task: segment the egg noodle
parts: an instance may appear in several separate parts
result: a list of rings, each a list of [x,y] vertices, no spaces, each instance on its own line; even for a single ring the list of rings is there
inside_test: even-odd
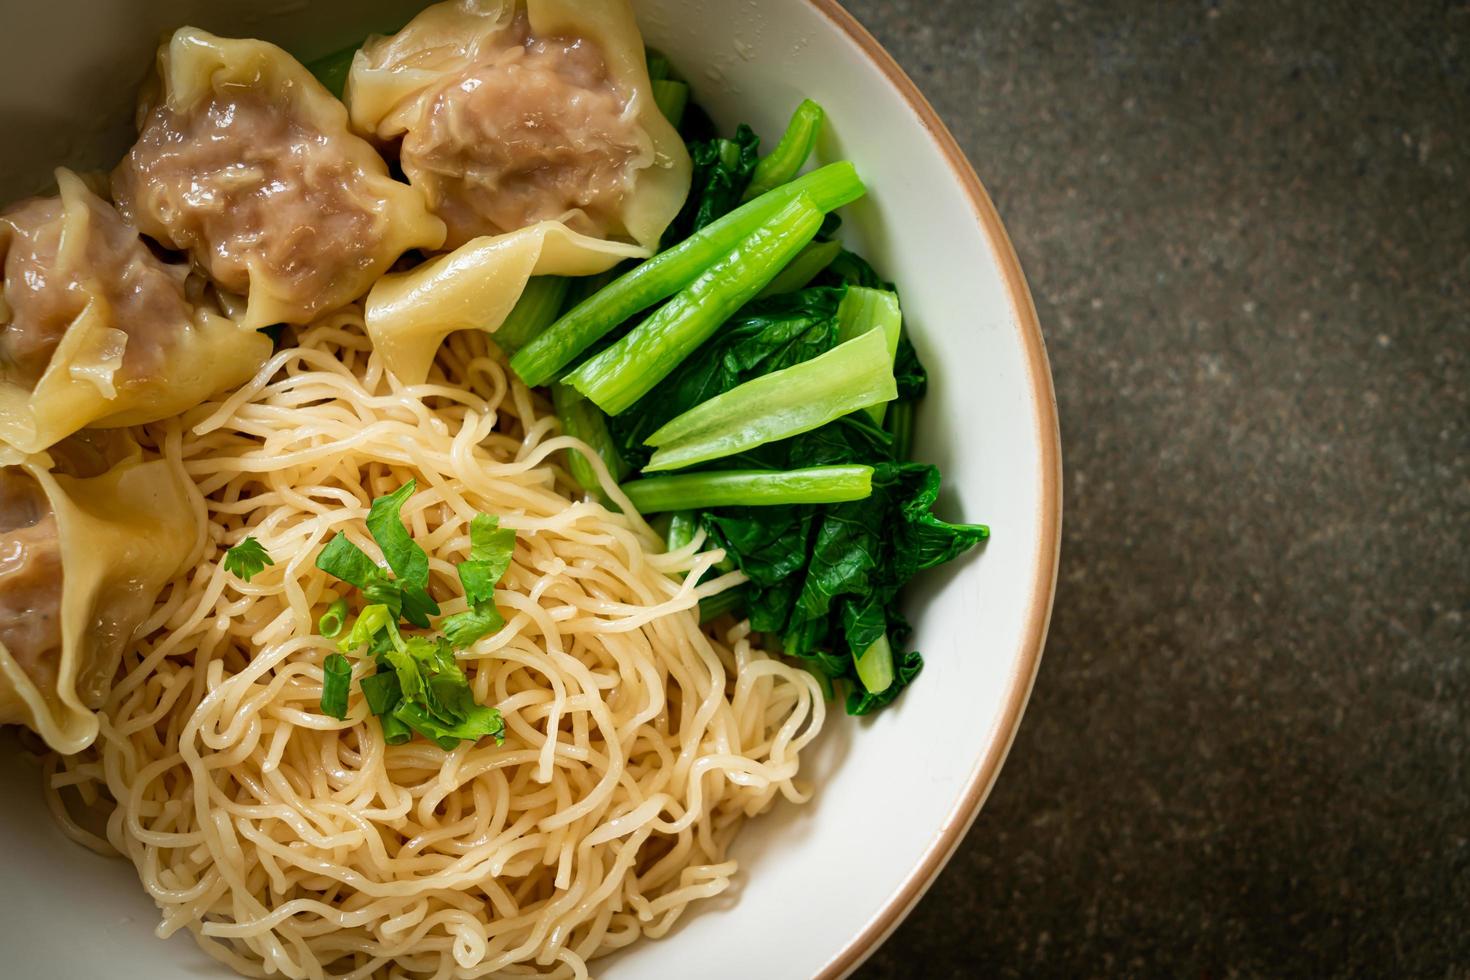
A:
[[[562,435],[546,397],[523,386],[481,333],[457,333],[443,346],[428,383],[406,388],[384,373],[363,332],[360,310],[346,310],[299,332],[241,389],[171,421],[136,428],[137,436],[190,476],[208,528],[188,572],[170,584],[139,631],[101,713],[101,737],[85,753],[48,758],[48,803],[69,835],[97,851],[127,856],[161,911],[160,936],[188,929],[208,953],[248,976],[449,978],[500,975],[588,976],[588,960],[669,929],[692,902],[724,891],[736,869],[725,852],[743,819],[769,807],[778,795],[800,803],[799,754],[823,724],[823,692],[810,674],[761,652],[740,625],[713,634],[699,624],[697,600],[742,582],[738,572],[716,577],[721,551],[699,553],[704,537],[668,554],[602,470],[604,488],[627,516],[581,497],[562,468],[564,451],[582,445]],[[356,688],[346,722],[321,713],[322,663],[336,644],[317,632],[317,618],[345,586],[313,565],[318,550],[340,530],[375,555],[364,525],[370,501],[417,480],[402,517],[431,560],[431,587],[448,614],[465,609],[454,567],[468,555],[471,517],[490,513],[518,533],[513,561],[495,596],[507,625],[459,654],[478,702],[501,708],[507,735],[445,750],[422,738],[389,747]],[[276,561],[247,583],[221,568],[224,549],[249,531]]]

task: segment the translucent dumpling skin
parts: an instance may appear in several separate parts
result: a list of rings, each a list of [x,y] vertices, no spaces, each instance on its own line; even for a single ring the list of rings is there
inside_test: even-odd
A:
[[[161,261],[112,205],[95,194],[74,173],[57,171],[59,195],[20,202],[0,215],[0,440],[27,452],[40,452],[81,427],[128,425],[167,417],[248,379],[271,353],[269,339],[190,300],[186,292],[187,265]]]
[[[113,174],[113,191],[122,212],[144,232],[174,248],[188,251],[222,289],[248,296],[245,324],[254,328],[280,322],[302,324],[358,298],[407,249],[437,247],[444,238],[443,224],[427,212],[420,194],[388,176],[386,165],[371,146],[349,131],[345,109],[301,65],[276,46],[257,40],[222,39],[193,28],[182,28],[159,51],[159,97],[144,100],[137,142]]]
[[[61,640],[60,617],[62,572],[58,530],[54,512],[39,483],[21,467],[0,467],[0,642],[21,670],[40,688],[55,688],[60,656]]]
[[[24,455],[0,448],[0,724],[23,724],[35,730],[54,749],[65,754],[82,750],[95,738],[99,726],[93,711],[105,697],[126,647],[165,584],[183,569],[204,543],[203,515],[189,495],[194,491],[181,468],[163,460],[145,461],[135,444],[125,438],[103,442],[61,443],[54,454]]]
[[[432,208],[448,225],[447,247],[456,247],[477,237],[504,234],[544,221],[560,221],[584,236],[630,242],[652,250],[687,193],[690,164],[681,140],[653,104],[640,35],[627,0],[580,4],[559,0],[454,0],[429,7],[395,36],[370,40],[355,59],[346,93],[355,126],[386,141],[401,137],[400,160],[405,176],[426,195]]]

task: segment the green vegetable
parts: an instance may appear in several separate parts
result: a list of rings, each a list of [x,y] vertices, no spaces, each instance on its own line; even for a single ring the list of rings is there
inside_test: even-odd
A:
[[[666,546],[668,551],[675,551],[685,546],[692,540],[698,528],[698,524],[692,511],[683,510],[671,514],[666,539]]]
[[[392,714],[386,714],[379,719],[382,729],[385,742],[389,745],[399,745],[411,741],[414,732],[402,721]]]
[[[494,604],[494,589],[509,567],[513,554],[516,536],[513,529],[499,527],[497,517],[477,513],[471,522],[471,546],[469,559],[459,564],[457,569],[470,609],[447,617],[440,622],[440,628],[454,647],[462,648],[501,628],[505,623]]]
[[[753,630],[779,634],[782,649],[828,677],[849,679],[859,686],[848,696],[848,712],[862,715],[891,702],[923,667],[918,653],[892,653],[910,632],[896,606],[900,589],[918,572],[953,559],[988,536],[985,526],[950,524],[931,514],[940,483],[936,467],[909,463],[875,462],[871,495],[863,500],[826,506],[752,507],[703,512],[701,520],[716,546],[723,547],[747,576],[748,610]],[[844,433],[837,439],[824,428],[781,447],[787,458],[880,455],[882,442],[869,439],[865,433],[876,431],[864,417],[850,417],[840,423]],[[886,635],[894,674],[892,682],[876,694],[863,684],[857,664]],[[875,687],[881,677],[869,675]]]
[[[396,492],[372,501],[366,523],[370,532],[393,572],[392,578],[340,531],[317,556],[316,567],[360,589],[371,603],[384,605],[393,609],[395,621],[400,615],[414,625],[427,628],[430,616],[439,614],[439,605],[428,595],[428,561],[426,553],[412,540],[400,517],[401,506],[415,488],[415,482],[411,480]]]
[[[654,101],[667,120],[676,127],[681,123],[690,93],[688,85],[684,82],[668,79],[654,79],[651,84]]]
[[[709,341],[627,412],[608,420],[609,429],[622,455],[635,469],[645,464],[652,453],[643,440],[670,420],[701,403],[748,380],[815,357],[836,345],[836,312],[843,294],[843,289],[812,288],[753,302],[731,320]]]
[[[728,213],[679,244],[647,260],[573,308],[512,358],[511,366],[527,385],[544,385],[583,351],[632,315],[682,290],[776,214],[804,195],[820,210],[829,212],[862,196],[865,190],[850,162],[839,162],[813,171]]]
[[[894,360],[902,332],[902,317],[897,295],[888,291],[855,286],[849,288],[838,310],[838,340],[844,341],[870,330],[881,330],[886,338],[890,363]],[[887,404],[876,404],[867,409],[869,415],[878,423],[882,424]]]
[[[248,582],[266,566],[275,564],[273,560],[262,545],[252,536],[248,536],[225,552],[222,564],[225,570],[246,582]]]
[[[914,402],[910,400],[899,400],[891,404],[884,420],[884,427],[891,440],[893,457],[899,461],[907,461],[911,456],[911,448],[913,425]]]
[[[763,288],[813,236],[821,223],[821,212],[804,195],[791,202],[700,276],[682,292],[627,335],[572,373],[566,380],[606,412],[615,415],[627,409],[651,389]]]
[[[662,53],[650,48],[646,52],[646,61],[650,80],[654,82],[674,77],[671,63]]]
[[[756,197],[793,179],[809,157],[820,131],[825,113],[818,104],[810,100],[804,100],[795,111],[783,136],[770,154],[760,160],[746,195],[747,199]]]
[[[863,686],[870,694],[881,694],[893,684],[895,677],[891,646],[885,632],[861,654],[854,654],[854,662],[857,675]]]
[[[570,286],[570,279],[560,276],[534,276],[528,280],[514,308],[497,330],[490,334],[491,338],[508,356],[512,356],[547,328],[559,315]]]
[[[734,588],[705,599],[701,600],[699,604],[700,620],[702,624],[707,623],[727,613],[732,613],[741,608],[747,602],[743,588]]]
[[[627,466],[615,445],[608,429],[606,416],[572,387],[554,382],[551,387],[554,407],[566,434],[579,439],[588,444],[604,462],[615,481],[621,481],[627,474]],[[572,476],[583,489],[592,494],[602,495],[601,484],[593,467],[580,451],[569,451],[569,469]]]
[[[716,508],[730,506],[771,506],[804,503],[822,503],[859,500],[871,493],[872,468],[864,465],[814,467],[796,470],[712,471],[642,479],[625,484],[621,487],[641,514],[669,510]]]
[[[352,668],[347,659],[339,653],[331,653],[325,659],[323,665],[323,683],[320,704],[323,713],[339,720],[345,720],[348,709],[348,699]]]
[[[318,632],[323,636],[330,639],[335,638],[342,632],[349,610],[348,604],[345,598],[340,597],[334,601],[320,618],[318,622]]]
[[[380,672],[393,671],[401,694],[395,704],[388,681],[373,681],[370,707],[383,708],[384,737],[401,741],[405,729],[421,734],[448,750],[464,739],[476,740],[490,735],[503,741],[503,721],[498,710],[475,703],[467,678],[459,667],[449,640],[443,637],[403,636],[397,629],[393,615],[385,605],[364,607],[348,637],[338,645],[345,651],[365,647],[376,653]],[[484,558],[471,558],[491,566],[501,561],[498,556],[503,544],[494,527],[482,525],[480,539],[472,548],[480,546]],[[480,586],[479,574],[493,574],[492,567],[470,576]],[[388,718],[397,720],[390,728]]]
[[[370,602],[391,607],[395,621],[402,612],[403,599],[397,584],[365,553],[342,532],[338,533],[319,554],[315,562],[316,567],[361,590]]]
[[[323,85],[331,94],[339,99],[343,96],[353,60],[361,45],[355,44],[308,63],[306,67]]]
[[[376,673],[362,678],[359,684],[371,712],[374,716],[383,716],[393,711],[402,700],[402,690],[396,671],[380,667]]]
[[[764,444],[810,431],[849,413],[894,399],[897,393],[885,334],[874,330],[854,338],[811,360],[756,378],[699,405],[664,425],[645,440],[657,448],[644,472],[677,469],[742,452]]]
[[[738,207],[755,171],[759,158],[759,139],[749,126],[741,125],[732,140],[716,137],[706,140],[691,142],[688,147],[692,165],[690,190],[678,214],[666,230],[661,243],[665,249],[673,246]]]
[[[805,287],[833,261],[842,250],[842,245],[835,241],[818,241],[810,244],[759,294],[758,298],[797,291]]]
[[[386,496],[372,500],[366,522],[369,532],[379,545],[390,568],[406,589],[423,589],[427,586],[429,569],[427,553],[411,537],[401,518],[401,508],[416,487],[416,481],[411,479],[397,490]]]
[[[838,309],[838,342],[844,342],[872,330],[881,328],[886,340],[890,358],[895,356],[901,334],[902,320],[897,295],[889,291],[857,286],[848,288]]]

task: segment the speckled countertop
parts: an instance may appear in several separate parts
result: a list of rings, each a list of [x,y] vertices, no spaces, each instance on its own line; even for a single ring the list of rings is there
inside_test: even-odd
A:
[[[1464,2],[1304,4],[846,0],[928,94],[970,155],[1009,228],[1041,313],[1057,385],[1066,469],[1065,541],[1051,637],[1030,708],[993,796],[937,885],[859,976],[1470,976],[1470,349],[1470,8]]]

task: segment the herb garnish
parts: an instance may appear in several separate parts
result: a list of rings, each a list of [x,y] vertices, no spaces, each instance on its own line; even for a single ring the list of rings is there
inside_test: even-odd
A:
[[[505,625],[493,601],[494,589],[510,565],[515,543],[515,530],[499,527],[497,517],[477,513],[470,523],[470,555],[456,567],[469,608],[439,621],[440,636],[402,632],[399,619],[426,630],[441,609],[428,592],[429,566],[427,553],[411,538],[400,511],[416,487],[412,479],[393,493],[373,500],[365,523],[390,568],[382,568],[340,531],[318,555],[315,566],[359,590],[367,601],[327,662],[354,653],[375,659],[377,671],[360,679],[359,686],[373,715],[379,718],[388,744],[404,743],[416,732],[450,750],[464,739],[503,738],[504,723],[498,710],[476,703],[468,680],[456,659],[454,649],[466,647]],[[337,599],[318,622],[322,635],[331,639],[341,635],[349,615],[346,597]],[[323,712],[345,719],[347,687],[341,687],[341,707],[327,698],[337,693],[329,676],[323,690]]]
[[[225,570],[235,575],[247,583],[266,566],[275,564],[273,560],[262,545],[252,536],[248,536],[225,552],[222,564]]]

